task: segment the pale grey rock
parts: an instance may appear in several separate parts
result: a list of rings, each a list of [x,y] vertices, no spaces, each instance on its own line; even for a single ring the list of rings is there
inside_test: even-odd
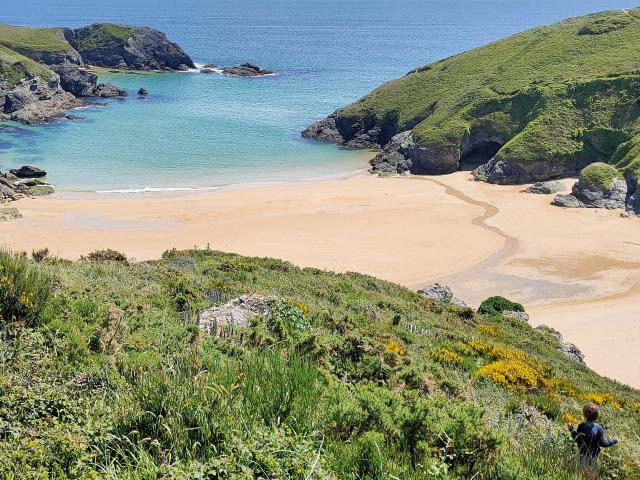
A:
[[[529,322],[529,316],[526,312],[512,311],[503,311],[502,314],[505,317],[517,320],[524,322]]]
[[[426,286],[417,292],[424,297],[443,304],[452,304],[461,307],[467,307],[466,303],[458,298],[454,297],[452,290],[448,286],[435,283]]]
[[[22,218],[22,216],[18,209],[13,207],[0,207],[0,222],[15,219]]]
[[[249,319],[254,316],[266,316],[270,314],[271,309],[270,305],[272,300],[266,297],[258,295],[243,295],[220,306],[215,307],[202,311],[199,316],[199,328],[210,335],[217,334],[222,328],[227,327],[232,329],[250,327]]]

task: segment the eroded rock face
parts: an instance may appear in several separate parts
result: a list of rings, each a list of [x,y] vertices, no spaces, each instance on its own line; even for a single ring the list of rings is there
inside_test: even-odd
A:
[[[413,137],[410,131],[406,131],[394,136],[379,154],[370,161],[371,169],[372,173],[391,174],[401,174],[411,170],[413,164],[411,160],[407,157],[407,153],[414,148],[415,144]]]
[[[125,40],[115,41],[108,46],[102,46],[98,48],[84,48],[82,42],[77,42],[78,38],[91,34],[91,30],[100,29],[101,25],[94,25],[75,30],[68,36],[68,40],[78,51],[85,63],[102,67],[144,70],[182,70],[195,68],[193,61],[179,45],[169,40],[165,34],[157,30],[146,27],[132,27],[130,37]]]
[[[315,122],[302,132],[302,136],[305,138],[311,139],[323,142],[338,143],[338,144],[343,143],[344,139],[336,125],[335,117],[329,117],[316,122]]]
[[[97,85],[97,75],[73,65],[61,65],[52,68],[60,77],[60,86],[66,91],[78,97],[93,96]]]
[[[565,191],[566,187],[564,183],[560,181],[548,181],[544,182],[538,182],[533,184],[524,190],[522,191],[526,193],[541,194],[553,194]]]
[[[7,90],[3,91],[0,85],[0,95],[3,99],[3,118],[9,119],[28,124],[37,124],[46,122],[65,116],[65,110],[81,106],[81,102],[72,94],[63,90],[60,84],[60,77],[55,73],[50,80],[45,80],[34,75],[15,86],[4,86]]]

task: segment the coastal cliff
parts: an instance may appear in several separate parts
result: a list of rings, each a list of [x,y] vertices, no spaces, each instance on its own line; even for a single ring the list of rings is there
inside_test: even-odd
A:
[[[310,126],[302,135],[308,138],[338,143],[353,148],[375,148],[381,153],[372,161],[372,171],[382,173],[445,174],[461,169],[473,169],[477,179],[500,184],[526,183],[575,174],[593,162],[613,163],[626,176],[631,194],[636,190],[640,158],[637,146],[640,140],[640,62],[636,53],[640,47],[640,8],[608,12],[570,19],[554,25],[539,27],[411,71],[405,76],[381,86],[365,97]]]

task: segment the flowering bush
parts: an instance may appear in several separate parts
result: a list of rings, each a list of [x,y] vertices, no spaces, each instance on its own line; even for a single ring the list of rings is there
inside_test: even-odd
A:
[[[434,359],[443,364],[452,365],[459,365],[464,362],[464,358],[459,354],[445,348],[442,348],[430,354]]]
[[[498,327],[495,325],[479,324],[477,327],[478,331],[482,333],[492,337],[496,337],[498,333]]]
[[[540,388],[545,386],[546,382],[543,375],[534,367],[518,359],[509,359],[507,360],[498,360],[483,367],[477,372],[478,376],[487,378],[510,389],[521,390],[526,390]]]
[[[36,268],[30,265],[26,259],[4,251],[0,251],[0,324],[23,320],[28,325],[35,324],[50,294],[50,287],[49,283],[39,272]]]

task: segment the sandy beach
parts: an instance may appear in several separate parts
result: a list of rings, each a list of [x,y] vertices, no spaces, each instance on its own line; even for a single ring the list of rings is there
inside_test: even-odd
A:
[[[172,196],[117,196],[97,195],[78,198],[48,197],[14,202],[25,218],[0,224],[0,244],[18,251],[47,247],[53,253],[70,259],[107,246],[124,252],[139,260],[157,258],[167,248],[209,247],[247,255],[283,258],[301,266],[312,266],[338,271],[359,271],[417,288],[435,280],[450,285],[456,294],[474,306],[489,295],[501,294],[525,303],[533,325],[547,324],[561,331],[567,341],[577,344],[586,355],[587,364],[602,374],[640,388],[640,271],[640,220],[620,218],[619,211],[580,209],[567,211],[550,205],[551,196],[520,193],[522,186],[496,186],[471,181],[468,171],[439,177],[379,178],[363,174],[348,179]]]

